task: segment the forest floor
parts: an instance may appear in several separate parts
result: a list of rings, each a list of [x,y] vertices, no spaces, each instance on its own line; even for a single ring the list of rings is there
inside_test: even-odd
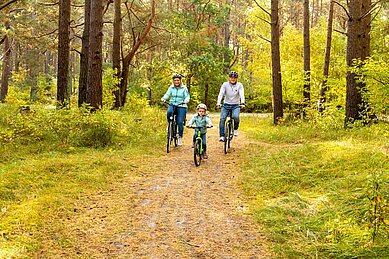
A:
[[[209,129],[207,142],[209,158],[196,167],[193,161],[193,150],[191,146],[192,130],[185,128],[183,146],[175,148],[168,154],[163,155],[157,159],[152,155],[136,162],[128,158],[129,170],[136,171],[136,176],[130,174],[126,176],[108,191],[89,197],[84,197],[76,207],[77,215],[66,222],[66,233],[73,242],[67,251],[48,252],[54,257],[103,258],[269,258],[266,249],[265,240],[258,225],[248,213],[248,208],[237,182],[241,172],[239,165],[243,151],[248,142],[243,132],[233,140],[231,153],[224,155],[222,148],[222,143],[218,143],[218,128]],[[214,125],[218,123],[218,118],[213,118]]]

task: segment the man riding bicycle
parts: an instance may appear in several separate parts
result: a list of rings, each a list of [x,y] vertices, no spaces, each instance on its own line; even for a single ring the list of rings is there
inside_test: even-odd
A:
[[[229,112],[232,111],[232,117],[234,121],[234,135],[237,136],[238,134],[240,110],[240,107],[244,108],[245,104],[244,89],[243,84],[237,81],[238,77],[238,73],[235,71],[231,71],[229,74],[229,81],[223,83],[220,89],[217,102],[217,107],[220,108],[222,100],[224,96],[224,103],[221,110],[219,128],[219,134],[220,136],[219,141],[223,142],[225,139],[225,122]]]
[[[178,131],[178,138],[177,145],[182,147],[182,140],[184,128],[183,124],[186,117],[187,109],[187,103],[189,102],[190,98],[189,92],[186,86],[182,82],[182,76],[179,74],[174,74],[172,78],[173,78],[173,84],[169,87],[167,91],[164,95],[161,100],[165,102],[170,99],[170,100],[167,112],[167,119],[169,123],[169,117],[173,116],[173,111],[177,117]],[[175,108],[176,105],[176,110]]]

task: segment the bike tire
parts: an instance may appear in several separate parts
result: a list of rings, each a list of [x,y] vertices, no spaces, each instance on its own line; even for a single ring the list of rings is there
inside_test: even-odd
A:
[[[177,123],[178,122],[174,121],[173,126],[173,134],[174,146],[176,147],[178,146],[178,142],[177,131],[178,133],[177,129],[178,131],[177,127]]]
[[[197,140],[196,140],[194,148],[194,162],[196,166],[200,166],[202,158],[201,156],[202,156],[200,152],[201,148],[201,141]]]
[[[167,153],[169,153],[171,148],[172,138],[172,122],[169,122],[168,127],[167,136],[167,140],[166,149]]]
[[[227,154],[228,152],[230,140],[230,124],[228,121],[225,126],[225,131],[224,148],[224,153]]]

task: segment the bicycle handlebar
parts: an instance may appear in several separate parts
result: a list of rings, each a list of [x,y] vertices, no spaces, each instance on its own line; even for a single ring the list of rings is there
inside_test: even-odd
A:
[[[186,127],[194,129],[200,129],[207,128],[211,128],[214,126],[186,126]]]

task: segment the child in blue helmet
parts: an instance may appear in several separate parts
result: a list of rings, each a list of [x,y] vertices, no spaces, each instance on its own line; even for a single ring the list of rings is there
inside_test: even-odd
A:
[[[188,123],[187,127],[192,127],[190,126],[194,125],[198,127],[204,126],[201,130],[200,128],[202,141],[203,149],[204,153],[203,154],[204,159],[205,159],[209,158],[206,152],[206,139],[207,127],[213,127],[212,123],[207,113],[207,106],[202,103],[197,106],[197,114],[193,115],[189,122]],[[200,129],[196,129],[193,138],[193,143],[192,148],[194,147],[194,143],[197,137],[198,131]]]

